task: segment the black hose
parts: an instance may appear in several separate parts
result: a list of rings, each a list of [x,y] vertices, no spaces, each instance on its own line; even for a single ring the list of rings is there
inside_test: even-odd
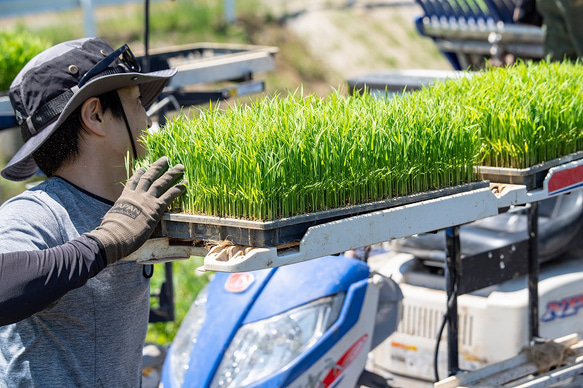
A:
[[[448,320],[449,314],[450,309],[453,302],[457,296],[457,280],[453,286],[453,291],[447,303],[447,309],[443,316],[442,322],[438,331],[435,350],[434,355],[434,374],[435,382],[439,382],[438,365],[438,356],[441,337],[444,331],[445,325]]]

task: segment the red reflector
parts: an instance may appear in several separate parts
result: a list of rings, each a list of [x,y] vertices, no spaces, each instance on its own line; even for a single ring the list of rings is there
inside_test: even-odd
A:
[[[249,288],[254,281],[254,275],[247,273],[235,273],[230,275],[226,282],[224,287],[226,291],[233,293],[239,293],[243,292]]]

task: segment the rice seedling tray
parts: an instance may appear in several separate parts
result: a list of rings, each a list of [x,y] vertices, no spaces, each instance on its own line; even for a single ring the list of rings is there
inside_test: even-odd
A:
[[[489,186],[489,182],[481,181],[435,190],[364,204],[306,214],[264,222],[230,218],[225,218],[200,215],[191,215],[183,213],[169,213],[165,214],[153,237],[166,237],[176,239],[216,242],[221,241],[229,241],[235,244],[255,247],[259,248],[292,246],[298,243],[309,228],[313,226],[363,214],[456,194],[485,188]]]
[[[583,151],[579,151],[568,155],[535,165],[531,167],[522,169],[505,168],[482,166],[478,167],[479,174],[483,180],[487,180],[496,183],[501,183],[523,185],[529,190],[541,188],[548,173],[551,168],[574,161],[579,160],[583,158]]]

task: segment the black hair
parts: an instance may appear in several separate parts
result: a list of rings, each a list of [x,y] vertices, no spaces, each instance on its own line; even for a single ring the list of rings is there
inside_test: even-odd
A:
[[[47,177],[53,176],[58,169],[67,163],[73,162],[79,154],[79,146],[81,139],[81,133],[86,130],[81,126],[81,107],[77,108],[33,154],[33,158],[40,169]],[[114,116],[119,118],[123,117],[123,108],[118,94],[116,90],[98,96],[104,113],[109,108]]]

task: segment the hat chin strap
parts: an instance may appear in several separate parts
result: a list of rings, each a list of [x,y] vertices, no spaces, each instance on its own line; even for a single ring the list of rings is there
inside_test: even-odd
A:
[[[125,124],[126,130],[128,134],[131,143],[134,160],[137,160],[138,156],[137,155],[137,151],[134,139],[132,134],[131,131],[128,119],[126,115],[125,110],[118,93],[116,93],[118,92],[114,93],[117,99],[117,103],[119,104]]]
[[[137,155],[137,151],[134,139],[130,129],[129,122],[125,113],[125,111],[122,104],[121,108],[126,128],[127,131],[129,136],[132,148],[134,159],[135,160],[137,160],[138,156]]]

